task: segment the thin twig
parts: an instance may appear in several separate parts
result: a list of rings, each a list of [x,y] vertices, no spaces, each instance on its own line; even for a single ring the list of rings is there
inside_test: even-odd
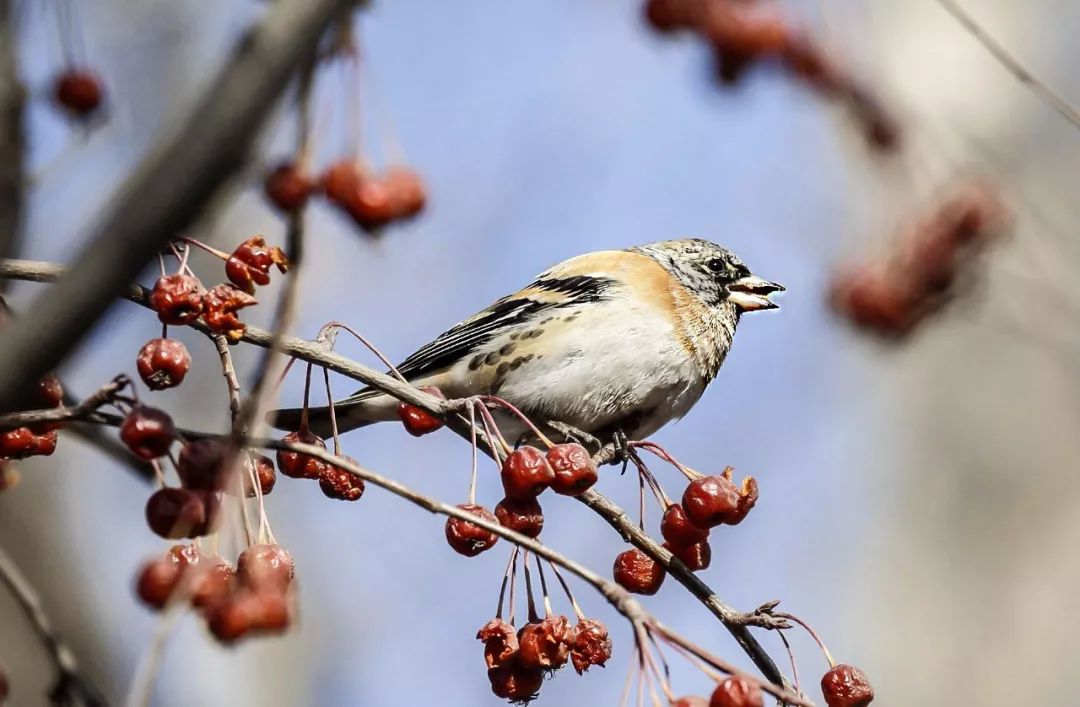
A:
[[[228,341],[223,335],[217,334],[211,337],[218,353],[222,367],[222,373],[226,381],[228,392],[231,424],[235,427],[237,423],[241,407],[241,395],[240,386],[232,359]]]

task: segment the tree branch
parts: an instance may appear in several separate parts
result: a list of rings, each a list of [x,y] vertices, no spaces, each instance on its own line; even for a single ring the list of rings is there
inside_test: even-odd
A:
[[[24,185],[24,162],[23,109],[25,102],[25,91],[18,74],[16,38],[16,14],[13,0],[0,0],[0,259],[16,255],[22,223],[22,208]],[[0,293],[5,289],[0,283]]]
[[[352,7],[356,0],[277,0],[257,29],[246,34],[181,128],[141,163],[88,243],[73,260],[79,264],[51,292],[32,303],[27,316],[7,328],[0,352],[0,410],[16,409],[32,395],[33,384],[44,373],[55,368],[74,349],[116,297],[168,240],[187,227],[239,166],[276,98],[282,92],[295,68],[314,52],[325,27]]]

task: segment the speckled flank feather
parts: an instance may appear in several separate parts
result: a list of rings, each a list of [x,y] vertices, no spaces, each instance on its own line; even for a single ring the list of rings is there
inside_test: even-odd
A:
[[[727,300],[726,285],[750,272],[733,254],[707,241],[691,239],[655,243],[623,251],[602,251],[571,258],[542,273],[527,286],[455,326],[407,358],[398,369],[415,385],[437,385],[449,398],[491,393],[509,400],[537,421],[556,420],[600,435],[620,429],[632,437],[645,437],[688,411],[716,375],[731,344],[739,318],[739,308]],[[343,430],[394,417],[396,401],[374,390],[363,390],[337,404],[339,427]],[[312,410],[312,428],[321,435],[328,430],[326,410]],[[300,411],[284,411],[277,424],[287,427],[296,422]],[[504,435],[514,435],[521,427],[505,418]]]

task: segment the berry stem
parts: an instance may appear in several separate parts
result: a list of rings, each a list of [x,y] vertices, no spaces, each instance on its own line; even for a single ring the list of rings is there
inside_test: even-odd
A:
[[[501,451],[503,457],[508,456],[513,450],[502,435],[492,415],[485,405],[481,404],[479,408],[484,425],[485,431],[497,463],[501,466],[502,462],[499,452]]]
[[[508,583],[512,575],[512,570],[515,565],[519,549],[516,545],[511,552],[508,561],[501,584],[500,589],[497,610],[494,618],[501,619],[503,618],[504,601]]]
[[[319,333],[320,339],[324,332],[331,329],[340,329],[345,331],[350,334],[377,357],[396,377],[404,383],[410,383],[377,347],[366,338],[349,326],[343,323],[336,321],[331,321],[322,327]]]
[[[549,561],[550,566],[561,585],[579,621],[583,620],[586,618],[562,574],[555,563]]]
[[[554,444],[548,437],[543,434],[533,422],[516,407],[507,401],[496,396],[484,395],[485,396],[477,396],[482,400],[504,408],[508,410],[522,421],[536,435],[538,439],[550,449]]]
[[[807,623],[801,619],[791,614],[784,612],[773,612],[774,616],[792,621],[805,629],[818,645],[822,651],[831,669],[836,665],[832,655],[818,633]]]
[[[662,510],[666,510],[668,506],[672,505],[672,500],[668,497],[651,471],[635,450],[630,449],[630,457],[638,469],[639,477],[643,477],[648,484],[655,498]]]
[[[542,562],[538,556],[536,564],[543,594],[543,601],[545,612],[545,618],[550,618],[553,613],[545,576]]]
[[[704,475],[695,471],[684,465],[669,453],[660,445],[654,442],[648,441],[631,441],[628,445],[632,448],[639,447],[650,452],[679,469],[688,480],[692,481]]]
[[[180,240],[184,243],[195,246],[223,260],[228,260],[230,256],[227,253],[202,242],[196,239],[184,236]],[[186,262],[182,264],[186,266]]]
[[[475,504],[476,492],[476,486],[478,473],[478,449],[476,433],[475,412],[474,402],[468,405],[470,428],[471,456],[471,475],[468,496],[469,500],[469,504]]]
[[[510,564],[510,585],[509,592],[508,621],[511,625],[515,625],[516,593],[516,587],[517,559],[519,554],[520,548],[516,545],[514,551]]]
[[[800,687],[800,681],[795,656],[790,644],[785,635],[783,630],[778,630],[777,632],[788,654],[792,669],[793,684],[795,692],[798,694],[802,694]]]
[[[308,363],[306,367],[305,382],[303,398],[303,404],[300,423],[300,432],[307,432],[309,428],[309,405],[312,364]]]
[[[528,623],[536,623],[539,619],[536,609],[533,592],[530,569],[529,568],[529,553],[527,550],[523,552],[523,564],[527,597],[528,617]]]
[[[663,671],[658,671],[654,664],[653,668],[662,689],[666,696],[669,704],[675,701],[670,684],[670,667],[664,654],[652,631],[646,627],[645,634],[656,653],[656,658],[663,667]]]
[[[336,418],[336,412],[334,404],[329,376],[329,370],[323,366],[324,379],[331,424],[334,452],[335,455],[340,456],[341,452],[340,438]]]

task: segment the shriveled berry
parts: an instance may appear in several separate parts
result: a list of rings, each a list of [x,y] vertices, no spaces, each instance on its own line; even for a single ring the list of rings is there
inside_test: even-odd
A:
[[[447,519],[445,527],[446,538],[451,547],[458,553],[468,557],[473,557],[489,549],[496,544],[499,536],[473,523],[454,517]],[[460,504],[458,508],[489,522],[494,523],[498,522],[494,515],[482,506],[474,504]]]
[[[72,68],[61,73],[56,79],[54,86],[54,93],[55,99],[59,105],[72,115],[79,118],[87,118],[97,110],[103,99],[104,92],[100,79],[92,72],[86,69],[78,69]]]
[[[252,498],[256,496],[255,488],[252,484],[249,470],[253,470],[262,496],[271,493],[276,483],[276,472],[273,460],[266,456],[255,452],[248,452],[246,461],[247,465],[244,478],[244,486],[247,498]]]
[[[150,607],[160,609],[164,607],[175,590],[184,571],[184,567],[166,557],[147,562],[141,569],[136,582],[136,592],[140,600]]]
[[[365,483],[362,478],[342,468],[334,466],[327,466],[320,475],[319,482],[322,492],[329,498],[350,501],[358,501],[365,491]],[[355,460],[350,457],[341,457],[346,461],[355,464]]]
[[[543,672],[538,669],[526,668],[515,661],[503,666],[489,669],[488,675],[492,691],[496,696],[509,701],[524,704],[534,699],[539,693],[543,680]]]
[[[236,570],[222,560],[211,563],[206,563],[191,572],[188,579],[191,605],[196,608],[207,608],[226,600],[234,591],[236,583]]]
[[[484,643],[484,654],[488,669],[507,665],[515,660],[519,647],[517,632],[512,625],[496,617],[479,629],[476,638]]]
[[[16,459],[28,456],[34,448],[34,433],[27,427],[19,427],[0,432],[0,457]]]
[[[612,642],[605,625],[597,619],[586,618],[580,620],[573,629],[569,640],[571,661],[578,674],[582,674],[590,667],[595,666],[604,667],[612,654]]]
[[[240,554],[237,563],[237,577],[241,584],[255,591],[272,591],[283,593],[288,587],[294,576],[294,564],[291,554],[279,545],[267,544],[258,544],[249,547]]]
[[[554,479],[551,484],[552,489],[557,493],[570,496],[577,496],[592,487],[598,479],[597,468],[588,452],[582,445],[575,443],[555,444],[547,453],[546,458],[554,473]]]
[[[443,427],[445,423],[441,419],[418,407],[405,402],[399,402],[396,413],[407,431],[412,435],[418,437],[435,431]],[[446,399],[438,387],[422,387],[421,390],[444,400]]]
[[[734,483],[725,475],[699,477],[689,484],[682,497],[682,505],[686,516],[690,523],[702,529],[708,529],[727,522],[736,516],[738,510],[739,492]]]
[[[282,274],[288,271],[289,263],[283,250],[278,246],[269,247],[262,236],[254,236],[240,244],[227,259],[225,268],[228,279],[237,287],[252,295],[256,285],[263,286],[270,284],[270,267],[275,265]]]
[[[534,539],[539,536],[543,528],[544,518],[541,506],[536,499],[515,500],[511,499],[503,499],[495,506],[495,515],[501,525]]]
[[[162,488],[151,495],[146,506],[146,518],[149,526],[159,537],[176,539],[187,537],[196,537],[204,533],[207,526],[207,509],[202,495],[185,489],[171,488]]]
[[[617,556],[614,563],[613,576],[616,582],[629,592],[646,595],[653,595],[658,591],[666,576],[666,569],[637,548],[631,548]]]
[[[241,309],[255,305],[257,301],[253,296],[230,284],[222,284],[216,286],[207,292],[203,298],[204,314],[204,319],[208,328],[213,332],[224,335],[229,341],[235,343],[241,339],[247,326],[241,321],[236,313]]]
[[[391,208],[396,218],[411,218],[423,210],[426,202],[426,191],[420,176],[414,171],[408,168],[399,166],[388,169],[383,177],[383,181],[390,195]]]
[[[279,165],[268,174],[264,182],[264,190],[267,197],[272,204],[279,209],[286,212],[296,211],[305,205],[314,187],[313,183],[306,170],[294,163],[288,162]]]
[[[543,452],[533,446],[522,446],[509,454],[502,465],[501,478],[506,497],[512,499],[522,499],[535,498],[554,482],[555,475]]]
[[[568,620],[565,616],[551,616],[540,621],[528,623],[519,630],[518,635],[519,650],[518,655],[518,663],[524,667],[548,670],[554,670],[564,666],[569,657],[571,631]]]
[[[196,320],[203,312],[204,307],[202,286],[198,279],[189,275],[175,274],[161,277],[157,280],[149,297],[149,305],[157,314],[162,323],[176,325],[186,325]]]
[[[681,504],[673,503],[668,506],[663,515],[661,523],[661,533],[665,540],[674,547],[687,547],[708,540],[709,530],[700,528],[690,522]]]
[[[711,548],[707,540],[692,545],[684,546],[676,546],[667,541],[662,545],[667,549],[687,566],[692,571],[696,571],[707,569],[711,561]]]
[[[177,463],[177,471],[184,488],[211,491],[219,489],[223,480],[222,476],[225,457],[225,448],[222,443],[214,439],[205,438],[189,442],[182,447]]]
[[[191,357],[183,343],[175,339],[157,338],[149,341],[140,350],[137,357],[137,369],[141,379],[151,390],[162,390],[178,386],[183,380],[191,366]]]
[[[759,489],[756,480],[752,477],[745,477],[742,483],[739,500],[736,512],[727,522],[731,525],[736,525],[742,521],[756,504],[759,497]]]
[[[167,454],[176,435],[175,428],[171,417],[162,410],[145,406],[137,406],[128,413],[121,425],[119,434],[120,438],[133,454],[144,460],[152,460]]]
[[[278,467],[283,474],[292,478],[298,478],[319,479],[324,471],[330,466],[325,462],[319,459],[303,453],[287,450],[278,450],[276,455]],[[282,438],[283,442],[311,445],[326,449],[325,442],[315,434],[307,430],[291,432]]]
[[[733,675],[725,678],[716,686],[709,703],[709,707],[763,707],[764,703],[761,689],[758,685],[742,677]]]
[[[33,435],[30,451],[26,456],[49,456],[55,451],[58,438],[58,433],[55,429],[50,431]]]
[[[823,676],[821,683],[822,692],[828,707],[865,707],[873,701],[875,695],[874,690],[866,675],[859,668],[846,664],[837,664]]]

